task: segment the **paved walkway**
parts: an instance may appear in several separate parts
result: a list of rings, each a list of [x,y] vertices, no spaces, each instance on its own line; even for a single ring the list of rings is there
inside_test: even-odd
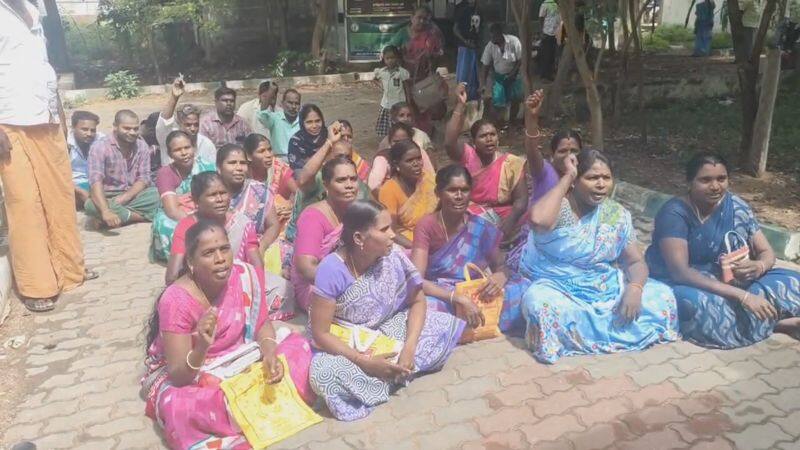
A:
[[[442,372],[418,379],[363,421],[346,424],[329,419],[273,447],[284,449],[448,449],[604,449],[800,449],[800,343],[777,335],[758,345],[734,351],[708,351],[684,342],[660,346],[638,353],[597,357],[565,358],[552,367],[536,363],[517,339],[500,338],[458,348]],[[158,432],[143,414],[144,405],[137,392],[144,354],[142,329],[162,286],[163,267],[146,262],[150,225],[135,225],[107,235],[84,231],[87,263],[103,275],[65,297],[55,312],[35,317],[27,346],[10,352],[3,365],[23,365],[28,388],[12,422],[1,426],[5,448],[23,439],[33,439],[40,449],[75,448],[115,449],[164,448]]]

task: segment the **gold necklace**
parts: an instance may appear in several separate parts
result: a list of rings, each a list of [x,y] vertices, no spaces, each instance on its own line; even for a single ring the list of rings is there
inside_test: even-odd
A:
[[[355,278],[359,278],[360,276],[359,272],[356,269],[355,265],[353,261],[352,255],[348,249],[347,254],[348,258],[351,268],[352,271],[355,276]]]
[[[442,224],[446,239],[446,243],[450,241],[449,233],[448,235],[447,227],[444,221],[442,211],[440,210],[439,212],[441,224]],[[466,224],[466,222],[465,217],[462,217],[462,224]]]

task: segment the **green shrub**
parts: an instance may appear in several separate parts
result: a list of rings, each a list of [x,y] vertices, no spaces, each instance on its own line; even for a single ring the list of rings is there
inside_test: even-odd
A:
[[[126,70],[122,70],[107,75],[104,80],[104,85],[108,90],[108,97],[111,99],[128,99],[136,97],[139,95],[139,80],[137,75],[133,74]]]
[[[712,49],[726,49],[733,48],[733,44],[731,34],[726,32],[720,32],[718,33],[714,33],[712,37],[712,41],[711,45]]]
[[[693,31],[678,25],[661,25],[656,28],[654,36],[662,39],[668,43],[668,45],[681,45],[692,42],[694,39],[694,35]]]
[[[647,52],[659,52],[668,51],[670,48],[670,44],[667,40],[660,36],[656,34],[657,35],[644,36],[642,42],[643,46],[643,50]]]
[[[302,52],[292,51],[282,51],[277,55],[273,61],[268,67],[268,69],[274,77],[283,77],[293,75],[311,73],[316,74],[319,66],[319,61],[314,58],[311,54]]]

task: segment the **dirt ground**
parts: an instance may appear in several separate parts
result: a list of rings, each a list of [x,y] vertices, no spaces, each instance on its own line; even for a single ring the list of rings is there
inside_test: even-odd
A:
[[[306,86],[299,89],[303,97],[303,102],[313,102],[320,106],[328,122],[338,119],[348,119],[355,127],[355,147],[364,156],[370,158],[374,155],[379,141],[373,130],[378,110],[380,90],[370,83],[349,83],[340,85]],[[608,137],[606,151],[613,161],[620,179],[672,194],[678,194],[685,191],[684,175],[680,160],[675,153],[657,152],[642,148],[639,138],[620,132]],[[735,191],[752,204],[762,221],[779,225],[794,230],[800,230],[800,182],[790,174],[774,172],[762,179],[758,179],[737,173],[733,174],[732,184]],[[150,113],[159,110],[164,100],[164,96],[144,96],[129,100],[104,100],[88,102],[77,108],[93,111],[101,117],[100,131],[110,132],[113,115],[117,110],[124,108],[132,109],[143,118]],[[521,131],[513,129],[501,136],[501,144],[517,154],[523,152]],[[213,102],[209,92],[188,93],[181,101],[191,102],[204,107],[211,107]],[[448,162],[441,145],[441,132],[432,137],[438,148],[433,156],[441,163]],[[247,101],[255,96],[255,91],[242,89],[239,93],[239,102]],[[660,145],[661,148],[679,146],[680,136],[668,137],[667,140],[675,139],[674,145]]]

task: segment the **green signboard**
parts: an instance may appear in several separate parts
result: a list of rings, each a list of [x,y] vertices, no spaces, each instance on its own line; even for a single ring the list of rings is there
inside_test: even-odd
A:
[[[418,4],[418,0],[346,0],[346,15],[351,16],[380,16],[403,15],[409,16],[413,14],[414,10]]]
[[[346,21],[347,29],[347,39],[348,61],[355,62],[372,62],[380,60],[382,50],[399,30],[410,22],[408,17],[380,17],[362,18],[348,17]]]

